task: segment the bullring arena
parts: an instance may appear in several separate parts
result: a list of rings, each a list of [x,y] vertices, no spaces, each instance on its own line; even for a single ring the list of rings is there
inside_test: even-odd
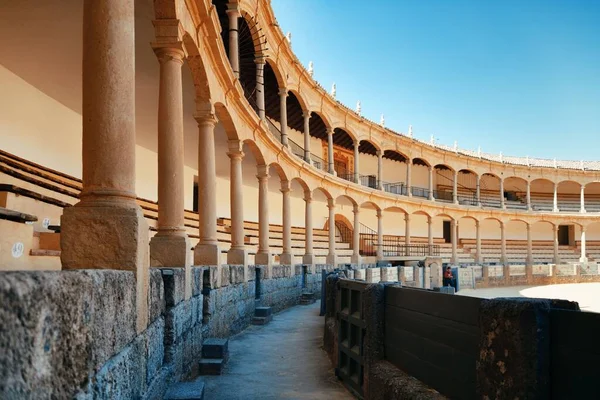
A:
[[[600,162],[542,159],[486,153],[414,139],[412,129],[399,133],[337,101],[334,92],[313,79],[313,71],[293,54],[291,40],[279,27],[269,1],[154,0],[128,0],[44,1],[25,0],[2,6],[1,36],[12,38],[4,42],[0,68],[0,298],[4,314],[2,347],[13,349],[10,357],[1,355],[0,398],[69,398],[77,395],[100,398],[166,398],[169,385],[189,379],[209,338],[225,339],[244,330],[251,322],[268,322],[274,313],[320,296],[323,275],[339,267],[349,277],[370,283],[399,281],[405,286],[428,289],[441,286],[442,267],[453,266],[459,286],[474,294],[480,289],[600,282]],[[351,390],[363,395],[360,384]]]

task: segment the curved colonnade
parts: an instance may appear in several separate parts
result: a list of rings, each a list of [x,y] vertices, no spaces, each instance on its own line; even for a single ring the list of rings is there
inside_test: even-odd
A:
[[[227,52],[220,38],[217,7],[204,1],[194,15],[183,10],[178,17],[183,31],[182,40],[194,76],[196,88],[204,86],[204,92],[197,91],[198,112],[214,113],[219,121],[223,122],[229,141],[232,171],[236,171],[241,156],[241,146],[246,145],[253,152],[258,164],[259,177],[270,166],[275,166],[281,178],[284,203],[284,237],[286,230],[286,194],[291,181],[297,180],[305,190],[306,211],[310,212],[310,201],[313,191],[319,189],[327,196],[331,216],[335,213],[335,199],[344,196],[352,203],[356,214],[364,204],[376,209],[379,218],[387,208],[406,213],[406,222],[414,214],[423,214],[429,219],[443,217],[451,220],[455,237],[460,218],[469,218],[475,221],[478,239],[480,223],[488,219],[497,220],[503,233],[505,225],[511,221],[523,221],[528,233],[533,224],[544,221],[552,225],[556,234],[559,224],[570,223],[580,225],[583,234],[587,226],[598,221],[598,217],[585,213],[585,185],[598,182],[600,175],[594,171],[507,164],[465,155],[431,146],[392,132],[364,118],[340,104],[315,82],[292,53],[290,44],[278,27],[268,2],[242,1],[238,3],[229,3],[227,13],[231,26],[236,26],[239,18],[247,18],[253,22],[265,39],[256,39],[255,53],[258,77],[267,63],[273,70],[278,80],[281,110],[285,109],[287,93],[292,93],[301,105],[306,133],[311,116],[317,114],[325,124],[328,134],[328,154],[332,154],[332,137],[336,129],[343,129],[352,139],[356,156],[360,144],[366,140],[374,146],[379,159],[377,176],[381,176],[381,157],[387,151],[397,152],[409,160],[422,160],[429,169],[430,176],[427,196],[415,196],[411,189],[397,195],[384,192],[379,178],[377,187],[371,188],[360,185],[357,177],[336,177],[331,156],[327,161],[327,172],[311,163],[308,135],[304,134],[304,151],[298,154],[291,149],[286,136],[287,124],[286,112],[281,113],[279,138],[274,136],[264,115],[264,92],[260,90],[261,81],[257,78],[257,113],[246,98],[239,80],[239,63],[235,54],[237,46],[231,46]],[[483,207],[478,183],[475,203],[460,205],[457,191],[458,173],[466,170],[476,175],[478,181],[484,174],[500,179],[499,202],[498,209]],[[558,210],[558,187],[562,181],[575,181],[581,186],[581,213],[563,213]],[[435,201],[431,175],[435,167],[440,165],[449,169],[455,176],[451,202]],[[554,186],[554,208],[549,212],[532,210],[530,187],[538,180],[549,180]],[[504,201],[503,183],[511,178],[525,181],[528,202],[525,210],[509,210]],[[232,249],[236,249],[236,243],[243,243],[241,226],[242,214],[232,194],[232,226],[239,226],[232,229]],[[263,234],[258,253],[269,253],[267,240]],[[287,249],[285,237],[282,261],[289,260],[289,239]],[[229,44],[236,41],[237,30],[229,30]],[[232,172],[232,193],[240,177]],[[259,201],[263,208],[261,224],[265,224],[264,214],[267,206]],[[310,262],[311,251],[307,250],[304,261]],[[409,171],[406,180],[406,187],[411,188]],[[201,218],[212,219],[217,215],[201,215]],[[210,203],[211,199],[201,198],[199,203]],[[334,260],[335,249],[328,258]],[[237,158],[232,157],[232,151],[238,152]],[[311,245],[307,237],[307,249]],[[235,256],[228,261],[236,262]],[[193,26],[201,27],[197,32]],[[452,257],[456,261],[455,250]]]

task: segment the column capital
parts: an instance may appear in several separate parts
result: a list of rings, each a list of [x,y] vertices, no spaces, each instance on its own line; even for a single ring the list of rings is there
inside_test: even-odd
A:
[[[290,181],[286,180],[282,180],[281,183],[281,187],[280,191],[285,194],[286,193],[290,192]]]
[[[266,60],[267,56],[261,53],[256,55],[254,60],[255,64],[264,66],[266,64]]]
[[[160,64],[162,64],[168,61],[175,61],[182,65],[184,61],[186,55],[183,46],[182,42],[173,42],[171,43],[153,43],[152,47],[158,60]]]
[[[427,215],[427,223],[430,224],[433,222],[433,218],[431,216]]]
[[[376,150],[376,154],[378,158],[382,157],[383,153],[381,150]]]
[[[238,5],[237,1],[229,1],[227,4],[227,8],[226,12],[228,16],[232,17],[235,16],[240,17],[241,15],[239,4]]]
[[[553,224],[553,230],[555,233],[559,231],[559,224]]]
[[[245,155],[245,153],[241,151],[240,151],[231,150],[226,153],[229,158],[233,160],[242,160]]]
[[[406,213],[405,214],[404,216],[405,222],[409,222],[410,220],[410,214]]]
[[[476,228],[479,228],[480,226],[480,222],[479,220],[475,220],[475,224]]]
[[[197,122],[199,126],[211,125],[214,127],[218,121],[215,114],[214,106],[208,102],[196,105],[196,111],[193,116]]]
[[[358,204],[354,204],[356,205],[353,205],[353,212],[354,214],[358,214],[360,212],[360,208]]]
[[[527,222],[526,223],[526,228],[529,233],[531,229],[531,224]]]
[[[381,218],[382,218],[382,211],[383,210],[379,209],[376,211],[376,215],[378,219]]]
[[[587,228],[587,226],[583,225],[582,224],[581,229],[582,233],[585,233]]]
[[[327,201],[328,205],[327,203],[328,208],[333,209],[331,208],[335,208],[335,200],[332,198],[328,198]]]
[[[288,93],[288,89],[285,87],[280,87],[278,91],[279,96],[283,97],[287,97]]]
[[[268,172],[268,166],[263,164],[257,166],[257,177],[259,180],[259,182],[262,178],[267,179],[270,177],[270,176]]]
[[[356,150],[360,145],[360,141],[358,139],[354,139],[353,141],[353,145]]]
[[[332,128],[326,127],[326,132],[328,136],[333,136],[333,132],[334,133]]]
[[[311,110],[303,110],[302,114],[304,119],[310,119],[312,112]]]

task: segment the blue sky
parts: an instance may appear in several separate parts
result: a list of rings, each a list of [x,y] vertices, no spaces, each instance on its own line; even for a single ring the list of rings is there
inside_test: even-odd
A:
[[[361,101],[363,115],[377,122],[384,113],[387,127],[406,133],[411,123],[416,137],[428,141],[432,133],[438,142],[449,145],[458,140],[459,147],[508,155],[581,160],[600,160],[600,0],[463,1],[459,0],[388,1],[380,0],[271,0],[275,15],[284,32],[291,31],[293,50],[306,67],[313,60],[316,80],[329,90],[334,81],[337,86],[337,99],[354,109],[357,101]]]

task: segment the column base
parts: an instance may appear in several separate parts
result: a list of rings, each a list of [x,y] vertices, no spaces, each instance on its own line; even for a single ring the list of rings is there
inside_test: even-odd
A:
[[[337,267],[337,255],[333,254],[329,254],[326,258],[326,263],[335,267]]]
[[[218,266],[222,263],[220,263],[221,250],[217,244],[197,244],[194,250],[194,265],[214,266]]]
[[[282,253],[280,256],[280,265],[293,265],[293,255],[290,253]]]
[[[583,213],[587,213],[586,209],[580,209],[580,211],[578,212]]]
[[[314,254],[304,254],[302,258],[302,263],[306,265],[312,266],[316,265],[315,261],[315,257]]]
[[[362,261],[362,259],[360,255],[354,255],[354,253],[351,257],[351,263],[354,264],[360,265]]]
[[[149,275],[148,269],[150,264],[148,246],[149,246],[148,225],[139,206],[126,204],[110,206],[77,206],[65,208],[61,220],[61,257],[62,269],[66,270],[79,269],[110,269],[132,271],[136,274],[137,331],[141,333],[148,325],[148,304],[147,297],[148,293]]]
[[[586,257],[580,257],[579,262],[582,263],[588,263],[588,258]]]
[[[150,267],[178,268],[185,268],[185,300],[190,299],[192,292],[191,266],[192,262],[191,243],[187,235],[179,236],[169,236],[157,234],[150,241]]]
[[[227,264],[232,265],[240,265],[247,266],[248,264],[248,253],[246,249],[230,249],[227,253]]]
[[[255,263],[256,265],[267,266],[272,266],[273,264],[273,257],[270,253],[266,252],[268,253],[257,253],[255,257]]]
[[[553,208],[553,212],[559,212],[559,209],[557,208]]]

